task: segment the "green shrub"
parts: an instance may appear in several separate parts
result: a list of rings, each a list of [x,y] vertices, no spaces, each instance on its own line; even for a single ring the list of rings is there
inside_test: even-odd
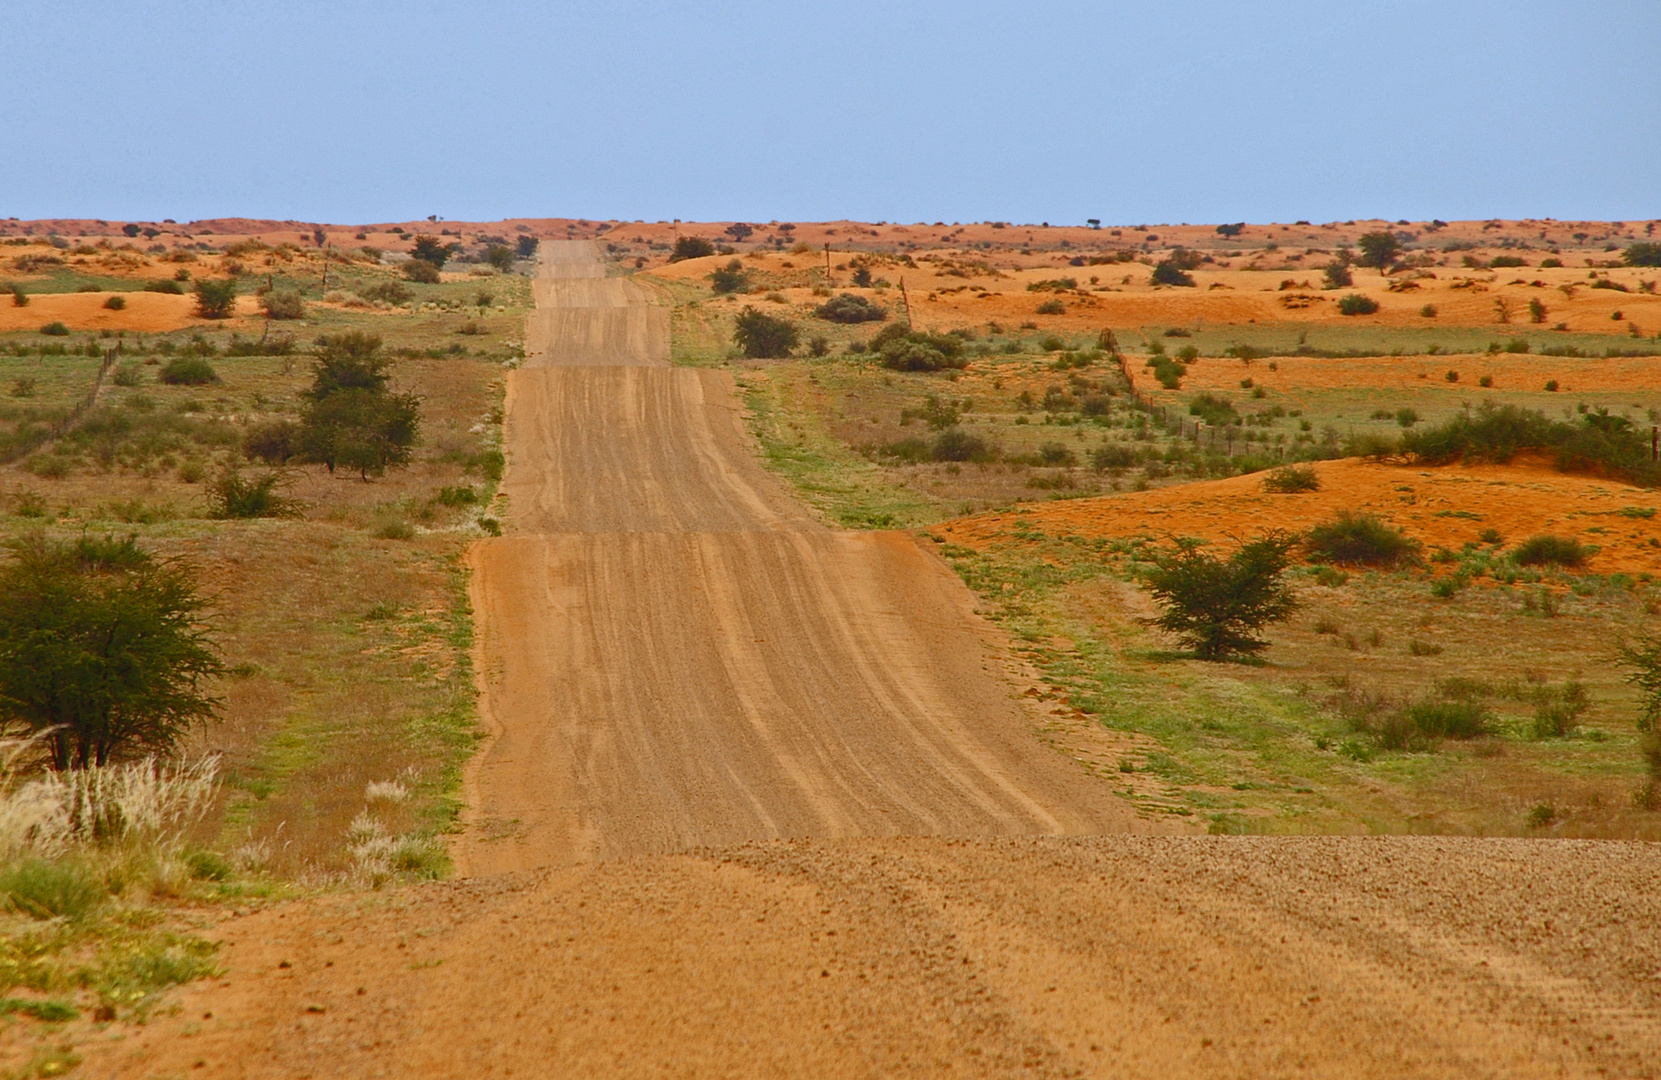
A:
[[[117,294],[107,297],[103,305],[105,309],[117,311],[125,310],[126,304],[126,298],[122,295]]]
[[[470,463],[488,483],[495,483],[501,480],[505,471],[505,457],[501,450],[491,449],[482,452],[475,456]]]
[[[515,253],[518,258],[529,259],[534,257],[539,247],[539,239],[531,235],[522,235],[516,238]]]
[[[36,378],[29,376],[20,376],[13,380],[10,390],[10,396],[20,398],[34,397],[36,391]]]
[[[1489,268],[1513,268],[1524,267],[1528,265],[1524,259],[1516,256],[1498,255],[1489,260]]]
[[[1346,262],[1339,260],[1335,260],[1323,268],[1323,276],[1325,280],[1325,288],[1330,289],[1344,288],[1353,285],[1353,275]]]
[[[242,451],[246,458],[276,465],[284,464],[296,454],[298,426],[291,420],[278,419],[265,422],[249,429],[243,436]]]
[[[47,336],[68,336],[70,331],[64,323],[60,321],[54,321],[41,327],[40,333]]]
[[[158,381],[168,385],[205,385],[218,383],[220,379],[212,365],[205,358],[190,356],[176,356],[168,361],[162,368],[158,375]]]
[[[880,321],[886,318],[888,313],[885,308],[862,296],[849,293],[841,293],[825,302],[815,309],[815,314],[819,318],[838,323],[849,324],[871,321]]]
[[[14,307],[26,307],[29,303],[29,296],[21,285],[15,284],[3,287],[3,291],[9,292],[11,296],[11,302]]]
[[[1627,246],[1623,255],[1623,260],[1628,266],[1661,267],[1661,242],[1636,242]]]
[[[358,288],[358,294],[367,300],[376,301],[397,305],[408,303],[413,295],[410,289],[401,282],[393,279]]]
[[[1180,389],[1180,381],[1187,371],[1186,365],[1162,355],[1156,354],[1150,360],[1156,379],[1164,388],[1173,390]]]
[[[1316,491],[1320,489],[1320,480],[1313,468],[1307,466],[1289,465],[1274,469],[1264,477],[1263,484],[1265,490],[1274,493],[1295,493]]]
[[[1189,414],[1201,417],[1206,424],[1213,426],[1224,426],[1231,425],[1239,418],[1239,414],[1228,399],[1208,393],[1202,393],[1189,400]]]
[[[169,279],[147,282],[143,287],[142,291],[175,295],[181,295],[185,292],[182,285],[178,280]]]
[[[304,302],[298,292],[283,290],[274,290],[260,296],[260,305],[268,319],[279,320],[302,319],[305,314]]]
[[[515,261],[515,250],[503,244],[490,244],[485,249],[484,256],[487,263],[503,273],[512,269]]]
[[[442,505],[453,507],[460,507],[476,504],[479,500],[479,493],[470,485],[443,486],[435,497],[435,501]]]
[[[897,322],[885,327],[870,339],[867,347],[876,352],[883,365],[895,370],[922,372],[962,368],[968,364],[961,338],[953,335],[940,335],[910,331]]]
[[[222,882],[230,879],[233,874],[233,867],[225,857],[215,852],[207,851],[197,851],[186,856],[185,863],[193,879],[200,880]]]
[[[995,457],[995,453],[985,440],[954,427],[941,432],[933,441],[930,447],[930,456],[934,461],[957,462],[988,461]]]
[[[236,281],[232,278],[224,279],[202,279],[197,281],[193,289],[196,303],[196,312],[199,317],[207,319],[224,319],[234,314],[236,295]]]
[[[1378,302],[1363,294],[1350,293],[1343,296],[1338,303],[1338,310],[1340,314],[1348,316],[1372,314],[1378,311],[1379,307]]]
[[[1590,557],[1591,551],[1576,539],[1549,534],[1539,534],[1526,540],[1512,553],[1512,557],[1519,565],[1530,566],[1556,565],[1571,568],[1583,567]]]
[[[1370,514],[1355,515],[1348,511],[1341,511],[1337,518],[1313,527],[1304,543],[1311,559],[1339,564],[1396,567],[1418,563],[1422,545]]]
[[[1053,298],[1042,302],[1034,309],[1037,314],[1048,315],[1059,315],[1065,313],[1065,305],[1061,300]]]
[[[267,472],[251,478],[246,478],[232,468],[208,486],[207,495],[211,517],[218,519],[249,519],[293,516],[299,513],[298,503],[277,493],[283,479],[279,473]]]
[[[426,263],[439,270],[457,249],[458,245],[445,242],[439,238],[428,235],[420,235],[415,238],[411,251],[412,258]]]
[[[1361,256],[1357,261],[1362,265],[1377,268],[1382,272],[1387,270],[1401,254],[1402,246],[1397,236],[1388,230],[1362,234],[1357,242],[1361,250]]]
[[[1592,703],[1585,685],[1573,679],[1560,688],[1541,687],[1535,694],[1536,711],[1530,726],[1530,734],[1533,739],[1566,738],[1578,729],[1581,717],[1590,709]]]
[[[676,262],[696,258],[707,257],[716,254],[715,246],[707,239],[695,236],[681,236],[676,239],[670,257],[669,262]]]
[[[431,262],[418,258],[412,258],[402,263],[402,272],[407,280],[424,284],[437,284],[441,280],[439,267]]]
[[[1285,620],[1297,607],[1292,592],[1282,579],[1295,538],[1287,534],[1273,533],[1243,546],[1226,560],[1203,554],[1197,541],[1179,540],[1175,551],[1158,555],[1146,576],[1151,595],[1165,611],[1150,622],[1175,636],[1201,660],[1220,660],[1236,654],[1254,655],[1267,648],[1268,643],[1255,635],[1268,623]]]
[[[76,860],[28,858],[0,867],[0,897],[10,909],[37,919],[60,918],[81,919],[98,909],[107,899],[107,890],[90,868]]]
[[[718,268],[709,275],[713,292],[717,294],[730,294],[744,291],[748,284],[748,276],[744,271],[740,260],[735,258],[723,267]]]
[[[734,340],[746,357],[757,359],[784,358],[799,343],[799,332],[795,324],[786,319],[766,314],[747,306],[735,319]]]
[[[1488,733],[1492,726],[1493,714],[1490,708],[1477,699],[1445,701],[1427,701],[1408,706],[1403,714],[1415,731],[1430,739],[1448,738],[1462,740],[1476,738]]]
[[[1184,271],[1178,263],[1169,258],[1159,262],[1153,269],[1150,280],[1152,284],[1179,287],[1195,287],[1195,282],[1192,276]]]

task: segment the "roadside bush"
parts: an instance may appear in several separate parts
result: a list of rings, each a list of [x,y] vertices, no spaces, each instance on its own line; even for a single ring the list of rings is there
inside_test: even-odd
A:
[[[212,365],[205,358],[193,356],[177,356],[168,361],[162,368],[158,375],[158,382],[169,385],[206,385],[218,383],[220,379]]]
[[[815,308],[815,315],[824,320],[845,324],[853,324],[870,321],[882,321],[889,315],[886,309],[865,297],[849,293],[841,293]]]
[[[269,471],[248,479],[235,469],[230,469],[209,485],[206,492],[211,517],[217,519],[246,519],[294,516],[299,512],[298,503],[279,494],[282,479],[280,473]]]
[[[12,542],[12,557],[0,570],[0,698],[5,701],[9,720],[44,740],[52,768],[59,771],[105,765],[114,757],[135,751],[169,752],[192,723],[211,718],[218,702],[200,691],[199,681],[223,671],[199,621],[204,605],[182,563],[157,561],[129,539],[82,537],[72,541],[49,540],[37,535]]]
[[[264,293],[259,300],[262,309],[268,319],[279,320],[300,319],[304,317],[305,311],[302,299],[298,292],[281,290]]]
[[[786,358],[799,341],[799,330],[791,321],[746,307],[735,319],[734,340],[746,357],[754,359]]]
[[[1379,306],[1376,301],[1362,294],[1351,293],[1344,296],[1338,301],[1338,310],[1340,314],[1348,316],[1372,314],[1378,311]]]
[[[675,262],[696,258],[711,256],[717,253],[713,243],[703,237],[689,236],[681,236],[676,239],[669,260]]]
[[[439,266],[420,258],[412,258],[402,263],[402,271],[406,279],[415,282],[425,284],[437,284],[441,280]]]
[[[1418,563],[1422,545],[1370,514],[1355,515],[1343,510],[1334,520],[1313,527],[1305,541],[1306,550],[1314,561],[1350,565],[1363,565],[1381,567],[1396,567]]]
[[[963,340],[955,335],[940,335],[909,331],[902,324],[894,323],[884,328],[870,339],[868,348],[877,353],[883,366],[896,370],[924,372],[946,369],[959,369],[967,366]]]
[[[1225,560],[1201,553],[1198,541],[1179,539],[1175,551],[1158,555],[1146,578],[1151,593],[1164,612],[1149,622],[1176,637],[1201,660],[1221,660],[1236,654],[1252,656],[1267,648],[1268,642],[1256,636],[1263,626],[1286,619],[1297,607],[1291,590],[1282,580],[1296,537],[1276,532],[1247,544]]]
[[[126,298],[119,294],[110,296],[106,299],[103,305],[105,309],[118,311],[126,309]]]
[[[734,258],[723,267],[718,268],[709,275],[713,292],[717,294],[729,294],[744,291],[748,284],[748,278],[739,259]]]
[[[236,281],[230,277],[225,279],[200,279],[194,284],[195,308],[197,316],[207,319],[224,319],[234,314],[236,295]]]
[[[1521,543],[1512,554],[1512,559],[1520,566],[1541,566],[1552,565],[1570,568],[1583,567],[1592,553],[1575,538],[1546,534],[1541,534],[1529,538]]]
[[[1274,493],[1296,493],[1316,491],[1320,489],[1320,480],[1313,468],[1307,466],[1289,465],[1274,469],[1264,477],[1263,484],[1265,490]]]
[[[27,858],[0,867],[0,896],[7,908],[36,919],[64,919],[72,921],[84,918],[102,906],[108,898],[108,891],[90,868],[78,860]]]

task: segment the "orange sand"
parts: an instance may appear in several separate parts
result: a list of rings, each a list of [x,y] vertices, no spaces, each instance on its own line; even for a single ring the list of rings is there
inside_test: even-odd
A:
[[[1593,573],[1661,573],[1661,522],[1661,493],[1607,480],[1558,473],[1542,462],[1497,466],[1412,467],[1347,459],[1312,464],[1322,483],[1320,491],[1286,495],[1265,493],[1262,473],[1141,492],[1036,505],[1022,511],[987,514],[955,520],[937,529],[950,542],[980,548],[1021,520],[1052,536],[1119,537],[1197,537],[1220,542],[1249,539],[1271,529],[1304,530],[1345,510],[1374,513],[1430,547],[1457,549],[1489,527],[1499,530],[1508,546],[1541,532],[1572,536],[1601,548],[1588,565]],[[1654,518],[1628,517],[1621,511],[1628,507],[1656,510]]]
[[[15,307],[8,301],[0,301],[0,331],[35,330],[53,322],[61,322],[72,331],[114,331],[159,332],[198,326],[242,326],[242,317],[255,316],[259,311],[257,297],[239,296],[237,303],[237,319],[216,321],[199,319],[194,314],[194,298],[188,295],[141,292],[112,293],[104,292],[90,293],[32,294],[26,307]],[[126,299],[126,308],[119,311],[104,308],[104,303],[110,295],[123,295]]]

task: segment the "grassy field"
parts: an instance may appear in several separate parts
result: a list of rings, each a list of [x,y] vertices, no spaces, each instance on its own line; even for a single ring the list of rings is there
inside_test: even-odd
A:
[[[1536,327],[1217,324],[1113,328],[1134,386],[1091,333],[981,323],[956,326],[969,362],[962,370],[917,374],[882,368],[860,345],[883,323],[844,327],[811,318],[811,281],[798,275],[792,292],[717,300],[695,280],[653,278],[674,306],[675,362],[732,365],[766,461],[834,525],[912,528],[930,537],[1044,676],[1048,699],[1130,738],[1139,750],[1098,768],[1106,781],[1146,812],[1201,818],[1213,832],[1406,832],[1621,837],[1661,837],[1661,822],[1632,799],[1645,777],[1633,724],[1636,698],[1613,659],[1613,641],[1646,631],[1661,605],[1649,576],[1517,569],[1489,552],[1451,552],[1416,569],[1333,574],[1308,565],[1292,571],[1299,612],[1271,632],[1266,664],[1205,664],[1177,651],[1144,621],[1155,612],[1139,578],[1162,537],[1046,533],[1041,510],[1059,500],[1170,487],[1304,458],[1336,457],[1357,440],[1393,440],[1407,427],[1438,422],[1485,401],[1522,405],[1566,418],[1602,408],[1645,427],[1661,416],[1661,395],[1636,359],[1604,359],[1606,350],[1652,352],[1655,343],[1620,333],[1569,333]],[[1486,734],[1389,749],[1377,735],[1380,718],[1412,706],[1464,703],[1485,717]],[[787,360],[745,361],[731,345],[732,316],[745,305],[796,320],[804,344]],[[941,523],[995,509],[1014,519],[983,544],[950,543]],[[982,440],[980,460],[932,461],[932,444],[948,429]],[[1152,359],[1190,345],[1198,353],[1175,389],[1155,380]]]
[[[380,307],[321,302],[322,284],[279,264],[272,281],[311,295],[304,319],[269,322],[251,315],[164,332],[120,329],[58,336],[29,331],[0,334],[1,437],[14,455],[0,470],[0,537],[130,534],[148,551],[189,564],[210,602],[211,632],[229,672],[209,689],[223,701],[216,719],[190,736],[185,760],[217,759],[218,784],[173,833],[120,850],[99,848],[58,858],[68,882],[35,881],[44,871],[22,854],[2,861],[0,886],[15,895],[82,889],[84,902],[45,922],[17,905],[0,920],[0,1027],[10,1028],[0,1067],[18,1075],[50,1075],[69,1060],[53,1042],[54,1025],[74,1015],[141,1017],[160,988],[213,970],[212,950],[192,933],[199,904],[246,904],[297,890],[435,877],[448,869],[443,837],[457,819],[460,769],[476,739],[470,614],[461,553],[487,527],[501,466],[499,434],[504,368],[520,358],[529,282],[511,274],[413,286],[409,303]],[[216,520],[211,489],[231,469],[255,476],[267,467],[244,459],[244,439],[263,424],[297,417],[313,375],[309,352],[316,337],[347,331],[373,332],[384,340],[395,388],[421,396],[421,435],[410,466],[368,481],[308,464],[279,467],[278,489],[297,508],[292,517]],[[330,292],[402,280],[394,271],[362,263],[331,270]],[[59,436],[33,441],[90,393],[102,356],[121,348],[91,405]],[[202,385],[168,385],[161,376],[181,356],[207,361],[216,380]],[[119,283],[62,271],[32,288],[65,291]],[[32,779],[20,758],[5,787],[13,794]]]

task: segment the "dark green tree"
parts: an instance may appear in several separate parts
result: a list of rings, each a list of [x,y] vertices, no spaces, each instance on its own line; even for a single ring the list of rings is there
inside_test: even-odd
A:
[[[528,259],[534,257],[539,247],[539,238],[531,235],[522,235],[516,238],[516,256]]]
[[[504,272],[511,270],[516,257],[513,249],[503,244],[489,244],[485,251],[485,258],[487,262],[498,270]]]
[[[1362,265],[1377,268],[1381,273],[1387,271],[1399,257],[1403,249],[1399,240],[1394,234],[1388,231],[1365,233],[1359,237],[1358,244],[1361,250],[1361,256],[1357,261]]]
[[[388,467],[407,465],[419,430],[419,398],[413,394],[398,394],[355,388],[337,390],[305,408],[297,438],[301,457],[324,464],[332,474],[339,467],[358,471],[363,479],[383,475]]]
[[[383,392],[391,378],[388,369],[390,362],[381,353],[383,342],[379,336],[356,331],[350,331],[334,335],[319,336],[316,343],[313,387],[305,393],[314,401],[320,401],[338,390],[355,388]]]
[[[411,257],[428,263],[440,269],[454,251],[456,245],[445,243],[438,238],[425,235],[416,236],[411,253]]]
[[[54,541],[35,536],[12,543],[12,558],[0,568],[0,716],[5,726],[45,738],[52,768],[62,770],[107,764],[113,758],[138,752],[170,752],[192,722],[211,719],[219,702],[202,691],[200,681],[223,670],[200,619],[206,603],[196,594],[189,571],[179,563],[156,560],[130,538]]]
[[[1637,242],[1628,245],[1623,254],[1623,259],[1628,266],[1661,267],[1661,242]]]
[[[1235,654],[1256,655],[1269,644],[1254,634],[1267,624],[1286,619],[1297,606],[1289,586],[1281,580],[1297,537],[1276,531],[1245,545],[1227,559],[1204,555],[1197,540],[1179,539],[1175,551],[1160,555],[1145,576],[1151,593],[1165,612],[1149,622],[1174,635],[1200,659],[1221,660]]]
[[[734,341],[748,358],[785,358],[800,339],[798,328],[788,320],[766,314],[747,306],[735,319]]]
[[[682,236],[677,238],[673,247],[669,261],[674,262],[695,258],[706,257],[716,254],[714,245],[707,239],[694,236]]]

